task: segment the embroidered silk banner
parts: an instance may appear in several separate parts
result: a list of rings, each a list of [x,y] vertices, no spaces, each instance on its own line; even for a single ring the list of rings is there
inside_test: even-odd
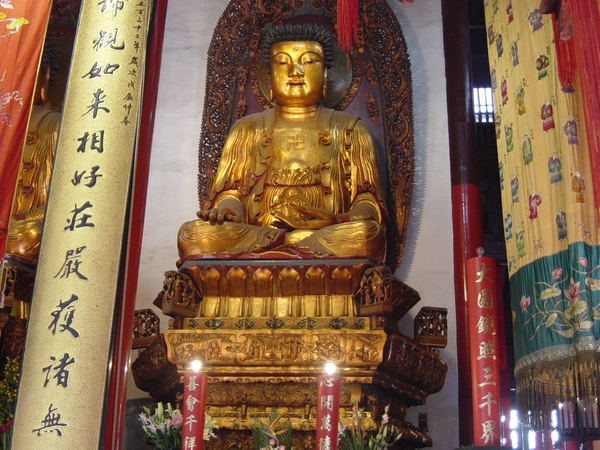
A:
[[[0,46],[2,53],[0,60],[0,253],[4,255],[4,248],[11,211],[13,195],[21,158],[21,153],[25,139],[35,83],[52,0],[5,0],[0,2]]]
[[[517,394],[521,412],[530,414],[526,419],[534,429],[549,430],[551,410],[567,402],[575,402],[579,437],[589,438],[598,434],[598,409],[591,413],[599,392],[598,369],[600,342],[600,264],[599,232],[591,186],[596,182],[590,168],[585,126],[585,115],[580,92],[581,77],[577,77],[573,87],[562,89],[558,78],[551,17],[539,13],[539,1],[485,0],[486,19],[497,138],[505,233],[509,270],[515,343]],[[562,438],[568,438],[577,435],[573,429],[565,429]]]

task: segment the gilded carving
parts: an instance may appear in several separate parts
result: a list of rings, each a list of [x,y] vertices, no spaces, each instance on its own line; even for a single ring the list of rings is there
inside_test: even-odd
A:
[[[409,384],[420,388],[427,392],[432,393],[438,392],[442,388],[447,370],[447,365],[442,361],[425,350],[426,349],[403,335],[390,335],[388,339],[383,363],[379,366],[379,370],[385,373],[388,373]]]
[[[378,84],[379,80],[376,72],[372,62],[368,59],[365,63],[365,73],[367,80],[371,86],[375,86]]]
[[[155,340],[160,333],[160,318],[150,309],[142,309],[140,310],[136,310],[134,314],[134,318],[133,339],[132,348],[140,348],[145,347]]]
[[[374,96],[372,92],[367,93],[367,109],[371,118],[372,122],[377,122],[379,119],[379,110]]]
[[[169,360],[175,364],[184,365],[195,359],[203,360],[207,367],[229,364],[252,366],[263,366],[318,365],[330,360],[341,365],[361,367],[375,366],[381,362],[385,335],[384,331],[354,331],[350,333],[343,330],[314,330],[282,331],[275,333],[250,330],[236,331],[223,330],[205,331],[201,333],[183,330],[168,330],[165,335]]]
[[[174,398],[175,393],[179,386],[179,376],[175,366],[168,361],[164,352],[163,343],[161,339],[157,339],[145,349],[139,350],[138,357],[132,364],[132,372],[136,386],[143,390],[148,392],[155,400]]]
[[[246,114],[247,102],[245,98],[242,98],[238,100],[236,107],[235,114],[234,114],[236,119],[240,119],[241,118]]]
[[[414,323],[414,338],[416,342],[429,348],[445,348],[447,344],[447,309],[438,307],[422,307],[416,317]]]
[[[15,282],[17,278],[17,268],[7,263],[3,262],[0,265],[0,296],[2,296],[3,304],[6,298],[13,298],[14,296]]]
[[[420,296],[416,291],[394,277],[390,268],[386,266],[378,266],[366,270],[364,275],[361,281],[360,288],[355,297],[358,304],[359,315],[366,316],[380,315],[389,317],[397,322],[402,317],[420,300]]]
[[[167,271],[165,274],[165,279],[163,283],[163,289],[158,295],[154,302],[154,304],[162,309],[163,314],[170,316],[194,317],[201,297],[190,278],[186,275],[178,271]]]

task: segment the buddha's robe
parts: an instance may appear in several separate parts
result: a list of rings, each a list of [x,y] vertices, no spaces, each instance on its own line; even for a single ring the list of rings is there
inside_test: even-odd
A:
[[[244,216],[241,223],[229,222],[215,225],[201,219],[183,223],[178,236],[179,255],[183,260],[212,255],[216,257],[235,257],[250,253],[280,252],[301,257],[352,257],[367,258],[380,264],[385,258],[384,210],[375,147],[366,126],[355,117],[346,113],[320,108],[318,117],[295,123],[277,116],[274,109],[248,116],[235,123],[226,140],[211,194],[212,208],[225,198],[235,198],[242,203]],[[317,230],[288,230],[281,227],[274,216],[274,211],[302,219],[311,219],[294,208],[299,204],[323,209],[337,216],[337,223]]]
[[[37,105],[33,111],[26,139],[13,205],[12,215],[9,227],[5,251],[8,255],[22,259],[26,262],[32,262],[37,259],[51,173],[61,113],[46,109],[43,105]]]

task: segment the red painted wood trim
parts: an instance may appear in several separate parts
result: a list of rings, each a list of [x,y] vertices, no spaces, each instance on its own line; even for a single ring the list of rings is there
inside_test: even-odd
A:
[[[124,281],[121,289],[122,295],[116,320],[112,362],[108,395],[105,405],[105,422],[106,426],[103,449],[108,450],[118,450],[122,448],[123,432],[126,406],[128,366],[132,342],[133,322],[143,230],[150,162],[151,149],[158,89],[167,6],[168,0],[155,0],[149,44],[138,149],[134,166],[127,242],[128,246],[125,257]]]

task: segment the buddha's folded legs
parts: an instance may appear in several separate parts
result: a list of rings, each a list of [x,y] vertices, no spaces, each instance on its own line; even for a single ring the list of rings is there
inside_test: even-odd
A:
[[[317,230],[296,230],[289,232],[285,230],[231,222],[216,224],[200,220],[183,223],[178,235],[179,258],[213,255],[239,255],[245,253],[260,253],[270,251],[279,251],[285,254],[287,249],[291,250],[291,254],[297,255],[296,249],[307,255],[312,253],[315,257],[366,258],[380,264],[385,258],[386,247],[384,228],[375,221],[360,221],[337,224]]]
[[[36,260],[39,250],[40,240],[43,222],[40,220],[11,220],[6,244],[5,253],[10,255],[17,256],[31,260]]]
[[[386,251],[386,241],[383,227],[375,221],[354,221],[328,226],[316,231],[296,242],[295,246],[302,250],[310,252],[318,256],[325,256],[329,255],[344,258],[366,258],[380,264],[385,259]]]
[[[259,252],[268,250],[283,244],[285,234],[285,230],[231,222],[225,222],[221,224],[212,224],[207,221],[195,220],[184,223],[181,227],[178,234],[178,248],[180,258],[195,256],[217,254],[227,254],[234,255],[249,252]]]

